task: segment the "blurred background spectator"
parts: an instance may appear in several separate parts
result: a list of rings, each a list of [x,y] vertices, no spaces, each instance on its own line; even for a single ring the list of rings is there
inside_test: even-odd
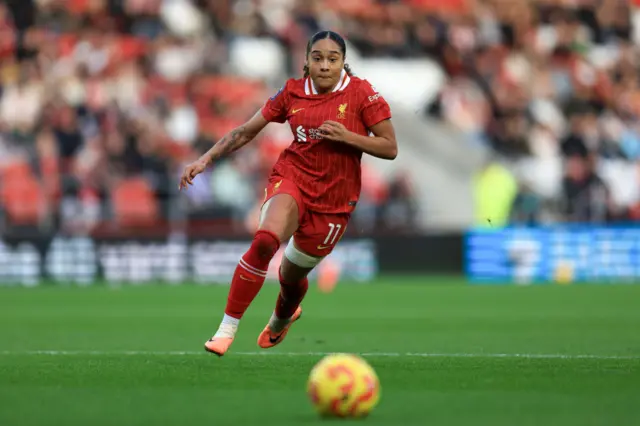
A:
[[[504,182],[516,181],[514,194],[500,198],[508,202],[502,222],[534,224],[552,221],[591,222],[640,220],[640,144],[639,1],[607,0],[203,0],[11,0],[0,4],[0,207],[7,231],[20,226],[79,233],[96,232],[102,229],[154,228],[197,222],[217,231],[247,233],[254,227],[267,173],[282,149],[292,141],[286,126],[269,126],[253,144],[208,170],[187,193],[177,194],[177,176],[185,164],[200,155],[227,132],[251,116],[286,78],[300,75],[308,36],[324,27],[344,33],[356,60],[383,59],[388,63],[426,57],[446,76],[412,118],[413,123],[439,121],[478,149],[489,150]],[[436,195],[418,196],[427,182],[405,166],[387,174],[373,163],[363,164],[363,195],[355,216],[355,232],[414,232],[415,225],[424,229],[426,206],[439,203]],[[485,162],[474,171],[483,182],[490,168]],[[471,214],[468,225],[485,222]],[[402,144],[423,143],[406,137]],[[430,143],[450,144],[445,138]]]

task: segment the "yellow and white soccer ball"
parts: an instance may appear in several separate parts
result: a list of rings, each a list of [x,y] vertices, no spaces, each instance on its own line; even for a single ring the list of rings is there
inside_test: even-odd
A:
[[[330,417],[363,417],[369,414],[379,402],[380,396],[380,385],[378,377],[373,368],[361,357],[351,354],[331,354],[326,356],[315,365],[310,374],[307,385],[307,393],[317,412],[323,416]]]

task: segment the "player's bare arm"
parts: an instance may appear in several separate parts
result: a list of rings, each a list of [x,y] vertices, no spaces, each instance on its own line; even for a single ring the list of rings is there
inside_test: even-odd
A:
[[[266,126],[268,122],[259,110],[250,120],[225,135],[209,150],[198,159],[184,168],[179,187],[181,189],[193,184],[193,179],[205,170],[207,166],[221,158],[226,156],[236,151],[254,139]]]
[[[319,129],[324,132],[324,138],[331,140],[346,143],[368,154],[378,158],[393,160],[397,157],[398,150],[394,127],[393,126],[391,120],[384,120],[371,127],[370,129],[374,136],[365,136],[349,131],[343,124],[333,121],[327,121],[322,124]]]

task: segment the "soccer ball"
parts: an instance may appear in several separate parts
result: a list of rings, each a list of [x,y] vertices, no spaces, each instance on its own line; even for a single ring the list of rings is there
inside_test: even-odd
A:
[[[310,374],[307,385],[307,393],[317,412],[321,415],[327,417],[363,417],[369,414],[378,403],[380,396],[380,384],[377,375],[371,366],[361,357],[350,354],[332,354],[326,356],[315,365]]]

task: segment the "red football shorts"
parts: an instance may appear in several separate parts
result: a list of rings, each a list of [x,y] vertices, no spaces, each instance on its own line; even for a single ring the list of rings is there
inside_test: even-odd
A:
[[[293,197],[297,203],[299,216],[298,215],[299,225],[293,236],[296,248],[309,255],[317,257],[323,257],[328,255],[343,236],[350,218],[350,213],[319,213],[307,210],[298,187],[291,180],[276,178],[272,178],[265,190],[265,196],[263,204],[273,197],[279,194],[287,194]]]

